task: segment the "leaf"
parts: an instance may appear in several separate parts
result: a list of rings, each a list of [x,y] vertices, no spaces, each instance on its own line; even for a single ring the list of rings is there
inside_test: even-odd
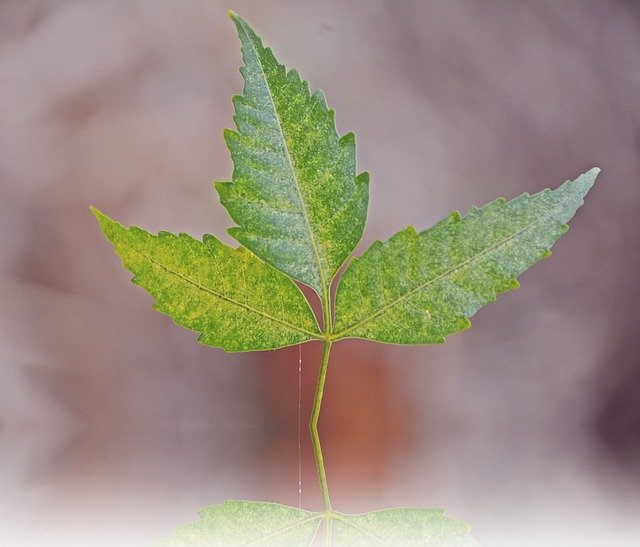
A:
[[[230,546],[251,545],[276,547],[310,545],[316,533],[319,524],[322,519],[322,515],[274,503],[230,500],[222,504],[208,507],[199,512],[201,520],[189,524],[175,531],[172,536],[157,545],[165,547],[187,547],[221,545]]]
[[[136,227],[125,228],[93,208],[104,233],[138,283],[155,298],[154,309],[171,316],[176,323],[201,333],[198,341],[230,351],[268,350],[317,339],[325,342],[310,427],[325,511],[315,513],[268,502],[230,501],[201,510],[200,519],[179,529],[161,545],[311,545],[321,526],[327,545],[412,545],[462,547],[477,546],[466,524],[449,518],[441,510],[410,508],[387,509],[359,515],[338,514],[331,507],[317,426],[332,341],[350,337],[405,344],[443,342],[445,336],[471,326],[468,318],[500,293],[518,287],[517,276],[550,253],[549,249],[561,235],[598,175],[597,167],[554,191],[546,190],[533,196],[524,195],[508,203],[502,198],[479,209],[473,208],[464,219],[456,212],[420,235],[410,226],[383,243],[375,242],[359,259],[352,259],[339,284],[335,300],[335,325],[331,326],[331,281],[360,241],[366,220],[368,197],[368,173],[356,175],[355,136],[351,133],[340,137],[322,91],[310,93],[308,83],[278,63],[273,54],[242,18],[230,12],[242,43],[244,90],[234,101],[236,130],[224,131],[234,165],[232,181],[215,183],[222,202],[237,225],[228,232],[244,246],[234,249],[206,234],[201,242],[185,234],[151,234]],[[321,297],[325,321],[323,332],[294,279],[313,288]]]
[[[125,267],[134,274],[133,282],[145,288],[156,300],[153,308],[172,317],[177,324],[202,333],[198,340],[204,344],[223,348],[227,351],[245,351],[271,349],[295,344],[320,337],[318,325],[308,304],[298,287],[286,276],[259,260],[243,248],[234,249],[206,234],[202,242],[185,234],[175,235],[162,231],[156,236],[136,227],[126,228],[96,210],[92,209],[105,235],[114,246]]]
[[[328,109],[323,92],[319,90],[311,95],[306,81],[302,81],[296,71],[288,71],[277,62],[271,50],[263,47],[261,40],[242,18],[230,12],[240,37],[245,66],[241,70],[244,80],[243,95],[234,97],[236,131],[226,130],[224,135],[234,163],[232,182],[222,182],[215,184],[222,203],[238,226],[229,230],[231,235],[256,255],[279,270],[314,289],[318,294],[326,296],[333,277],[361,239],[365,223],[368,200],[368,173],[363,173],[356,177],[355,138],[351,132],[340,138],[335,128],[334,111]]]
[[[200,520],[178,529],[168,538],[157,545],[164,547],[176,547],[220,545],[298,546],[311,544],[317,533],[320,523],[324,521],[323,535],[332,529],[334,545],[347,547],[356,546],[384,545],[403,546],[475,547],[479,545],[469,534],[469,525],[445,516],[444,510],[434,509],[408,508],[386,509],[374,512],[352,515],[332,511],[324,512],[311,512],[274,503],[230,500],[222,504],[211,506],[200,511]]]
[[[415,546],[470,547],[480,545],[469,533],[469,525],[445,516],[445,511],[437,509],[394,508],[356,515],[334,514],[333,525],[335,545],[349,547],[380,545],[385,546],[395,546],[408,545]]]
[[[595,168],[573,181],[568,181],[555,191],[545,190],[533,196],[525,194],[509,202],[499,199],[480,209],[473,208],[464,219],[456,212],[431,228],[419,234],[411,227],[402,230],[383,243],[377,241],[359,258],[352,261],[342,277],[336,294],[334,339],[354,337],[401,344],[442,343],[446,335],[468,328],[470,324],[468,319],[482,306],[495,300],[497,294],[518,287],[517,276],[538,261],[550,255],[550,247],[567,229],[566,224],[583,202],[583,198],[594,183],[599,170]]]

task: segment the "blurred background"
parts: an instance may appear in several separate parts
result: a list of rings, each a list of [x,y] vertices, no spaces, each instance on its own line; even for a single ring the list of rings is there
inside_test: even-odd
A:
[[[196,344],[196,336],[151,309],[151,297],[131,283],[88,209],[91,203],[120,221],[149,229],[222,236],[231,223],[210,182],[230,178],[231,164],[221,131],[232,124],[231,95],[241,91],[239,42],[225,12],[230,7],[248,19],[283,62],[325,91],[341,132],[357,133],[359,169],[371,171],[371,200],[366,235],[356,254],[410,223],[421,230],[453,211],[554,186],[598,164],[604,172],[551,257],[520,277],[522,287],[477,313],[472,330],[452,336],[443,346],[399,347],[349,340],[334,346],[320,426],[333,502],[338,511],[357,512],[401,505],[440,507],[471,524],[475,535],[485,545],[636,545],[640,534],[640,211],[640,3],[627,1],[405,1],[68,0],[3,0],[0,4],[0,524],[5,545],[146,545],[195,518],[197,508],[237,497],[298,505],[298,358],[302,356],[301,458],[304,508],[320,508],[320,496],[306,427],[321,350],[315,343],[273,352],[232,355]]]

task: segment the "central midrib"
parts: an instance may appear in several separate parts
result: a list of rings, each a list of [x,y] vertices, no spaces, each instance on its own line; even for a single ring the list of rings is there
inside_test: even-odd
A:
[[[167,272],[196,287],[220,299],[259,315],[265,318],[278,323],[294,330],[310,336],[315,339],[320,339],[318,335],[297,326],[291,324],[283,320],[256,309],[247,304],[233,299],[227,296],[217,292],[191,279],[177,271],[173,270],[127,242],[123,239],[121,239],[122,244],[142,256],[149,261]]]
[[[557,207],[545,216],[532,222],[525,227],[479,253],[444,272],[436,277],[425,282],[419,285],[392,302],[383,306],[380,310],[337,333],[333,337],[335,341],[346,336],[351,332],[380,316],[388,310],[397,305],[417,292],[438,281],[465,267],[477,259],[503,245],[507,244],[522,233],[552,216],[560,207]]]
[[[325,294],[327,290],[327,284],[324,275],[318,247],[312,230],[308,213],[300,185],[286,141],[280,119],[266,74],[263,67],[259,53],[249,33],[248,33],[244,22],[241,23],[244,32],[251,46],[261,71],[267,92],[273,111],[275,120],[277,125],[283,151],[285,155],[300,204],[300,205],[307,228],[307,235],[314,254],[322,293]]]

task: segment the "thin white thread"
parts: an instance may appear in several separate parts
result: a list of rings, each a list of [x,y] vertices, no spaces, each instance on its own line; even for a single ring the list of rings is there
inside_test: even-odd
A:
[[[301,402],[302,368],[302,353],[301,344],[299,344],[298,367],[298,503],[300,510],[302,506],[302,473],[301,450]]]

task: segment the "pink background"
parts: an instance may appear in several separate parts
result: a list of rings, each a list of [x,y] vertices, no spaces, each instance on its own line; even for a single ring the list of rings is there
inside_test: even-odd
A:
[[[640,534],[640,283],[640,181],[640,4],[620,1],[351,1],[5,0],[0,4],[0,525],[0,539],[15,545],[144,545],[195,518],[197,508],[235,497],[298,504],[298,348],[233,356],[195,343],[196,336],[151,310],[151,298],[131,283],[89,212],[90,203],[126,224],[223,237],[231,224],[210,183],[230,178],[231,164],[221,131],[232,124],[231,95],[241,91],[239,43],[225,10],[230,7],[248,19],[282,61],[325,91],[341,132],[357,133],[359,167],[371,173],[371,201],[365,237],[356,254],[410,223],[422,230],[452,211],[556,185],[598,164],[604,172],[551,258],[520,277],[523,287],[476,314],[473,328],[440,346],[402,347],[350,341],[335,346],[320,425],[333,501],[338,510],[353,512],[399,505],[440,507],[472,524],[475,536],[486,545],[626,545]],[[318,486],[306,429],[320,347],[303,345],[302,434],[303,506],[319,508]]]

